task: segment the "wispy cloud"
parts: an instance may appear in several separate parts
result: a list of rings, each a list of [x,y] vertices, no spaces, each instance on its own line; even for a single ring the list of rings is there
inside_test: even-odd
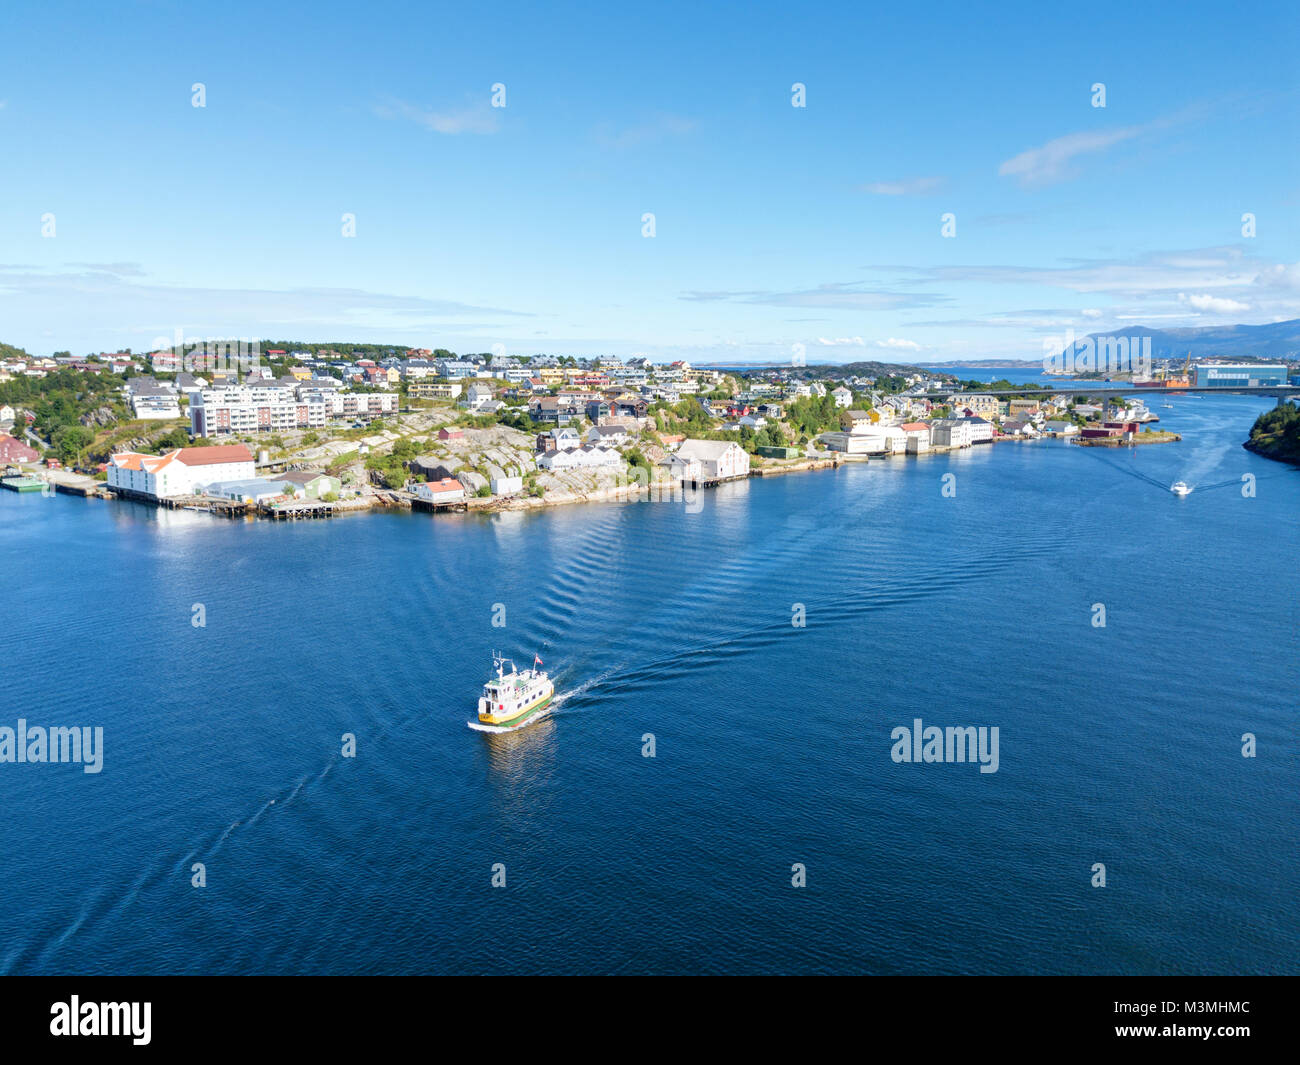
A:
[[[820,337],[816,340],[819,345],[828,347],[845,346],[849,346],[864,347],[863,337],[858,336],[846,338],[830,338]]]
[[[68,262],[64,266],[97,273],[107,274],[117,277],[144,277],[145,273],[139,263],[130,262],[97,263],[81,262]],[[0,272],[7,268],[0,265]]]
[[[789,291],[754,290],[744,291],[692,291],[681,294],[681,299],[699,302],[729,302],[756,305],[853,310],[885,310],[929,306],[946,301],[947,297],[924,293],[899,293],[886,290],[864,288],[860,282],[846,283],[827,283],[812,289]]]
[[[74,336],[95,344],[110,342],[143,348],[153,338],[181,328],[188,334],[214,336],[281,336],[416,335],[431,328],[442,332],[477,327],[501,329],[500,319],[519,321],[534,316],[524,312],[445,299],[380,292],[355,288],[303,287],[276,289],[228,288],[160,284],[87,265],[77,272],[0,266],[0,317],[12,322],[19,308],[31,319],[58,322],[70,344]]]
[[[459,108],[447,109],[424,108],[401,100],[390,98],[374,106],[374,114],[385,119],[398,119],[410,121],[432,132],[447,135],[457,135],[466,133],[483,135],[495,133],[499,127],[499,109],[493,109],[487,101],[467,104]]]
[[[1038,147],[1029,149],[1003,162],[998,171],[1000,176],[1016,178],[1023,187],[1036,187],[1055,183],[1073,176],[1072,163],[1080,156],[1102,152],[1118,144],[1169,124],[1167,119],[1151,123],[1108,130],[1078,132],[1055,138]]]
[[[875,347],[888,349],[918,351],[922,345],[910,340],[891,337],[883,340],[878,340],[873,343]]]
[[[605,147],[621,149],[661,141],[667,138],[686,135],[695,131],[698,127],[696,120],[683,116],[665,113],[656,115],[642,122],[626,126],[616,126],[611,123],[603,123],[596,127],[594,135],[597,141]]]
[[[861,190],[873,195],[898,196],[925,195],[939,190],[944,184],[944,179],[940,177],[916,177],[895,181],[881,181],[869,183],[861,186]]]

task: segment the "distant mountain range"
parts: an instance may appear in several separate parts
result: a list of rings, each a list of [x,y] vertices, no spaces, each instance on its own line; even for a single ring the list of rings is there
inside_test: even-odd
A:
[[[1206,358],[1259,359],[1295,359],[1300,357],[1300,319],[1258,325],[1233,325],[1192,328],[1157,329],[1141,326],[1133,326],[1090,335],[1093,339],[1115,337],[1150,337],[1153,358],[1185,357],[1190,354],[1193,361]]]

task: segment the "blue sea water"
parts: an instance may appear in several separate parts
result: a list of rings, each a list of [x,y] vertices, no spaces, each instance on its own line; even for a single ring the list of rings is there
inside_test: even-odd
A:
[[[705,493],[696,511],[677,503],[582,505],[492,516],[376,514],[305,523],[237,522],[134,504],[0,493],[0,600],[6,607],[3,724],[103,726],[104,767],[0,764],[0,973],[780,972],[963,973],[1294,973],[1300,953],[1300,753],[1296,733],[1299,473],[1239,447],[1264,400],[1178,397],[1161,415],[1183,442],[1114,452],[1049,442],[1015,443],[733,484]],[[554,716],[514,735],[486,735],[465,727],[496,647],[525,664],[540,653],[561,694]],[[891,730],[913,722],[999,727],[999,766],[893,763]],[[1185,500],[1162,488],[1180,478],[1198,486]],[[1257,737],[1258,757],[1242,757],[1243,733]],[[1105,863],[1106,887],[1091,887],[1094,863]],[[206,866],[206,887],[190,886],[195,862]],[[356,757],[341,756],[344,733],[356,735]],[[791,886],[794,864],[806,867],[807,887]]]

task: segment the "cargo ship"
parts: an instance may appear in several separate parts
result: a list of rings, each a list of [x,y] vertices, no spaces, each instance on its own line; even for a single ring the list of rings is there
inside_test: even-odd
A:
[[[555,688],[546,673],[538,669],[543,661],[536,655],[531,669],[518,671],[513,661],[495,652],[492,656],[497,677],[485,684],[478,702],[478,719],[480,724],[508,730],[522,727],[544,716],[550,708]]]

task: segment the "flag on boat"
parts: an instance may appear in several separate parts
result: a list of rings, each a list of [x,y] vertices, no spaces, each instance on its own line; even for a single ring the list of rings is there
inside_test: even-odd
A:
[[[540,656],[536,655],[535,656],[534,664],[537,665],[543,664]]]

